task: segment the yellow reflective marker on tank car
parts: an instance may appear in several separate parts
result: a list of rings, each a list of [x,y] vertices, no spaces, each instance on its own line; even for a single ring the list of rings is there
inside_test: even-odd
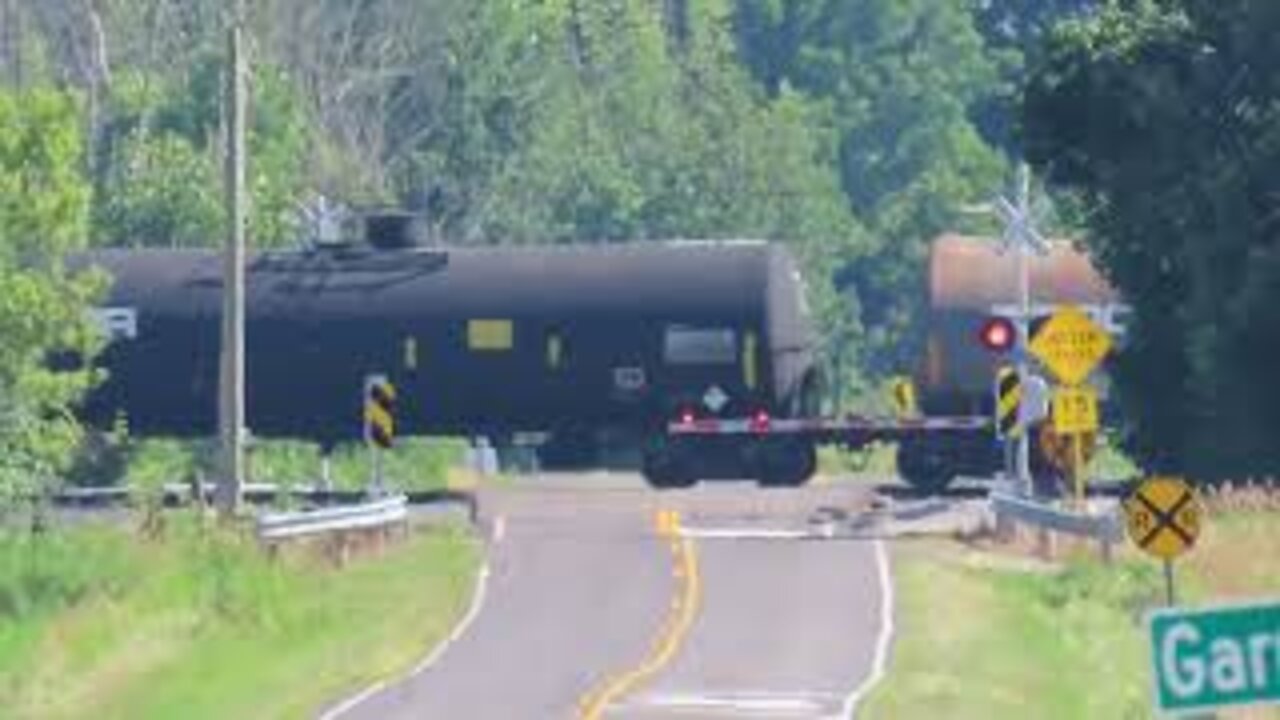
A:
[[[754,331],[748,331],[744,334],[742,354],[742,367],[744,383],[748,389],[756,389],[758,381],[757,352],[757,337]]]
[[[546,344],[546,363],[548,368],[555,369],[559,369],[561,365],[563,356],[563,341],[559,333],[555,332],[548,333]]]
[[[418,366],[418,346],[416,337],[409,336],[404,339],[403,346],[403,361],[405,369],[412,370],[416,370]]]
[[[508,319],[472,319],[467,322],[467,344],[469,349],[473,351],[508,351],[512,349],[514,340],[513,323]]]

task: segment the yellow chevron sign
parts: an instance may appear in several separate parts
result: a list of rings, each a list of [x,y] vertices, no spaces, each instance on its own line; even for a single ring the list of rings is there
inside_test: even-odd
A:
[[[913,416],[918,414],[915,386],[911,379],[903,376],[893,378],[891,382],[891,390],[893,405],[897,415],[901,417]]]
[[[996,424],[998,437],[1018,438],[1020,427],[1018,421],[1022,395],[1021,381],[1016,368],[1009,366],[1003,366],[998,369],[996,377]]]
[[[394,442],[395,430],[395,418],[394,414],[396,394],[394,386],[385,376],[371,376],[365,382],[364,423],[366,441],[383,448],[391,448]]]

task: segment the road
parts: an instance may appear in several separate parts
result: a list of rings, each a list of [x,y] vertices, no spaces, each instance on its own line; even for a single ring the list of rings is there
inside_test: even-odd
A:
[[[481,515],[490,531],[488,568],[472,612],[452,642],[437,650],[409,675],[353,697],[328,714],[327,719],[462,718],[481,720],[596,718],[651,720],[698,717],[822,718],[847,716],[854,698],[883,663],[890,635],[887,573],[882,546],[866,534],[826,537],[834,527],[854,528],[869,506],[870,489],[848,486],[763,491],[747,484],[711,485],[685,491],[651,492],[636,477],[617,474],[552,478],[481,496]]]

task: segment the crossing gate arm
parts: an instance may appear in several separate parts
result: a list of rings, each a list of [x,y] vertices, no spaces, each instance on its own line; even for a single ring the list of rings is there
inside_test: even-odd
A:
[[[984,416],[950,416],[907,418],[894,418],[867,416],[850,416],[843,418],[780,418],[762,422],[750,418],[696,419],[688,422],[678,421],[668,424],[668,435],[680,437],[717,436],[797,437],[821,443],[840,443],[858,446],[877,441],[892,441],[926,434],[964,432],[993,432],[992,419]]]

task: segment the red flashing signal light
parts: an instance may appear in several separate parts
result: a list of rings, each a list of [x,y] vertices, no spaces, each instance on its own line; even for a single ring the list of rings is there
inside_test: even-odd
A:
[[[694,412],[688,408],[684,408],[679,412],[678,419],[680,424],[686,426],[693,425],[696,419]]]
[[[1015,343],[1018,331],[1009,319],[1002,317],[992,317],[985,321],[979,331],[979,339],[983,346],[992,352],[1006,352],[1012,349]]]
[[[760,409],[753,413],[750,419],[750,426],[753,431],[760,432],[768,431],[771,417],[766,409]]]

